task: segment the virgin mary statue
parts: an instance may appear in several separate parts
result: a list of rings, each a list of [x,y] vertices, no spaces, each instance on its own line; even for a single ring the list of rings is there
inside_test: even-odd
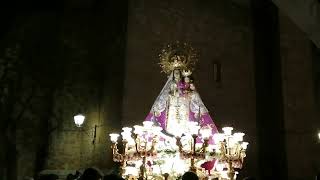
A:
[[[177,52],[173,55],[172,51],[163,51],[160,55],[160,64],[164,72],[168,74],[168,79],[166,83],[155,101],[146,119],[148,121],[152,121],[162,127],[165,133],[172,136],[182,135],[188,128],[188,123],[192,121],[197,122],[202,127],[206,126],[212,129],[212,134],[216,134],[217,129],[208,111],[200,97],[193,83],[192,72],[195,62],[194,55],[178,54]],[[212,139],[210,139],[208,143],[213,144]]]

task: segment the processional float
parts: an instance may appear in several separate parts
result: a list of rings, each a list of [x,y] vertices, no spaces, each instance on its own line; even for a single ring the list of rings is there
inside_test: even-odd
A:
[[[198,58],[196,51],[189,44],[177,42],[165,47],[159,56],[162,69],[168,76],[168,80],[153,105],[149,114],[142,125],[136,125],[132,127],[123,127],[121,134],[110,134],[112,145],[113,161],[120,163],[120,173],[123,178],[128,179],[179,179],[186,171],[191,171],[197,174],[200,179],[209,179],[232,180],[236,179],[237,174],[237,170],[242,168],[248,143],[243,141],[244,133],[239,132],[233,133],[233,127],[226,127],[222,128],[222,133],[218,131],[199,95],[193,83],[192,73]],[[117,149],[120,144],[122,149]]]

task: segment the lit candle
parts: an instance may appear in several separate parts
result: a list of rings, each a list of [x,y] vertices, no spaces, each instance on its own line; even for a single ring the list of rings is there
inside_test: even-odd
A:
[[[129,127],[125,127],[121,129],[124,131],[122,132],[131,132],[132,130],[133,129]]]
[[[110,138],[113,143],[116,143],[118,139],[119,135],[120,134],[113,133],[108,135],[110,136]]]
[[[192,128],[190,130],[191,135],[198,135],[200,127],[200,126],[197,125]]]
[[[198,126],[198,123],[194,121],[189,121],[187,127],[188,125],[188,128],[189,132],[188,133],[192,134],[190,135],[198,134],[198,130],[200,129],[200,126]]]
[[[243,140],[243,136],[246,134],[242,133],[234,133],[233,136],[234,136],[234,140],[238,142],[244,141]]]
[[[219,133],[214,134],[213,136],[215,143],[222,142],[224,139],[224,135]]]
[[[203,139],[209,139],[212,133],[212,129],[209,127],[204,127],[200,129],[200,133]]]
[[[143,132],[143,127],[138,125],[135,125],[134,128],[134,133],[138,135],[141,135]]]
[[[131,132],[127,132],[125,131],[121,133],[122,139],[128,141],[131,139],[132,139],[131,136]]]
[[[153,123],[152,121],[144,121],[143,124],[144,128],[149,129],[152,127]]]
[[[152,127],[152,133],[156,135],[159,135],[161,133],[162,129],[160,126],[156,126]]]
[[[231,135],[232,133],[233,128],[231,127],[225,127],[221,129],[224,131],[225,135]]]
[[[181,137],[183,133],[180,129],[177,129],[177,130],[173,132],[173,135],[176,137]]]
[[[241,145],[241,147],[245,150],[246,150],[249,143],[247,142],[243,142]]]

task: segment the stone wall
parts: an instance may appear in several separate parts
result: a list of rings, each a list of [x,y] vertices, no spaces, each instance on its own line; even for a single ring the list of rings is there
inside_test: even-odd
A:
[[[71,50],[66,58],[74,59],[76,66],[71,69],[65,80],[70,83],[70,87],[62,88],[61,97],[55,99],[57,111],[62,112],[61,119],[63,126],[52,135],[51,154],[50,154],[47,169],[83,169],[89,167],[97,167],[104,170],[114,168],[114,164],[111,159],[111,154],[110,143],[108,134],[119,130],[121,126],[121,112],[124,60],[126,36],[126,23],[127,15],[126,2],[105,2],[99,5],[93,3],[91,8],[84,12],[79,13],[77,12],[67,13],[64,18],[61,35],[65,46]],[[77,113],[83,113],[86,117],[86,121],[82,129],[76,128],[73,122],[73,116]],[[93,143],[93,134],[95,125],[97,125],[95,142]]]
[[[318,129],[320,125],[319,117],[316,113],[315,98],[313,75],[312,60],[312,46],[311,42],[301,30],[285,15],[281,14],[280,17],[280,28],[281,48],[282,76],[284,100],[284,117],[285,123],[286,141],[288,168],[288,179],[313,179],[319,170],[320,164],[320,156],[319,141],[317,137]]]
[[[319,48],[320,48],[320,23],[319,25],[320,17],[320,5],[318,0],[295,1],[285,0],[280,1],[278,0],[273,0],[274,3],[278,6],[281,11],[289,17],[305,34],[309,39],[313,41],[314,44]]]
[[[22,65],[22,75],[29,80],[18,85],[23,87],[13,95],[22,97],[18,102],[9,102],[15,104],[19,116],[21,106],[26,106],[26,110],[15,125],[7,129],[2,123],[6,121],[7,113],[1,110],[5,121],[0,122],[1,132],[0,146],[3,150],[7,149],[8,144],[4,141],[8,131],[12,135],[11,142],[16,150],[7,159],[6,152],[1,150],[0,177],[5,180],[21,179],[26,176],[33,176],[44,169],[65,171],[85,168],[94,166],[103,169],[111,169],[115,165],[111,160],[110,144],[108,134],[119,130],[121,119],[121,112],[124,60],[126,36],[127,2],[93,2],[89,5],[80,3],[70,2],[65,4],[65,12],[37,12],[16,15],[12,23],[11,31],[1,43],[1,59],[6,47],[13,46],[17,43],[21,46],[22,53],[19,54],[18,60]],[[87,117],[82,128],[76,128],[72,117],[78,113],[82,113]],[[33,86],[32,81],[36,88],[35,97],[28,103],[24,102],[30,90]],[[96,142],[92,144],[94,125],[97,125]],[[12,177],[8,174],[7,169],[12,170]]]

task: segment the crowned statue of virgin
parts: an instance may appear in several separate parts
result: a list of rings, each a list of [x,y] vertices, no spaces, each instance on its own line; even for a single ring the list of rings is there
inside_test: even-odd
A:
[[[192,47],[185,43],[181,44],[177,43],[166,46],[162,51],[160,55],[160,65],[163,72],[167,74],[168,79],[156,99],[142,126],[135,125],[133,135],[132,128],[124,127],[122,134],[123,150],[122,154],[118,152],[117,143],[119,134],[110,134],[113,143],[112,148],[114,161],[121,162],[121,174],[132,175],[141,179],[160,179],[173,180],[181,177],[185,172],[190,171],[195,172],[200,179],[209,179],[217,177],[224,179],[233,179],[228,177],[234,177],[236,173],[233,168],[241,168],[245,154],[245,148],[247,144],[241,140],[244,133],[235,133],[231,135],[231,127],[223,128],[224,134],[218,133],[217,127],[214,123],[195,86],[193,76],[195,65],[198,59],[197,54]]]
[[[181,136],[188,128],[188,123],[192,122],[196,122],[201,128],[206,127],[211,128],[213,134],[217,133],[217,129],[208,111],[200,97],[199,93],[197,91],[193,81],[192,74],[197,58],[192,48],[187,49],[185,45],[181,48],[167,46],[160,55],[160,64],[164,72],[168,75],[168,79],[166,83],[155,101],[146,119],[148,121],[152,121],[162,127],[164,133],[170,136]],[[209,141],[210,144],[214,144],[212,138]]]

